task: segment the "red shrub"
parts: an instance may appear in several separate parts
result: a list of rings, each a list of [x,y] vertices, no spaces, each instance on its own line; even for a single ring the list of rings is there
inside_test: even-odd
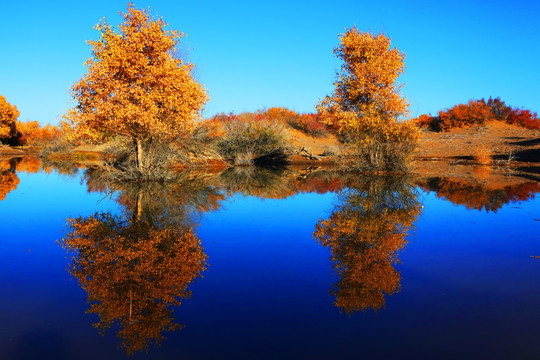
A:
[[[534,114],[529,110],[520,109],[516,108],[513,108],[508,115],[506,122],[510,124],[517,125],[530,129],[540,129],[540,120],[535,112]]]
[[[476,124],[483,124],[487,121],[494,120],[504,121],[510,124],[520,126],[531,129],[540,129],[540,120],[537,116],[537,114],[527,110],[509,107],[499,98],[494,99],[490,97],[487,102],[483,99],[479,100],[471,100],[466,104],[462,104],[456,105],[448,109],[439,111],[438,116],[434,117],[424,114],[413,120],[420,127],[427,127],[434,131],[448,131],[453,128],[458,128],[470,126]]]

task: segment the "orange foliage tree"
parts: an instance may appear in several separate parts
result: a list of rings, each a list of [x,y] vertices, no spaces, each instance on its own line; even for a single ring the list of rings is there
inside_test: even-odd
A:
[[[190,132],[208,98],[205,89],[193,79],[193,65],[180,59],[175,52],[180,39],[184,34],[174,30],[165,30],[166,24],[162,19],[152,20],[148,11],[137,9],[129,3],[127,13],[123,14],[124,21],[116,30],[104,21],[95,26],[101,33],[101,38],[96,41],[88,41],[92,48],[92,57],[85,63],[89,71],[71,89],[77,105],[64,116],[73,131],[72,137],[97,141],[116,135],[121,135],[132,139],[137,153],[137,165],[142,174],[147,172],[147,164],[144,159],[144,151],[154,142],[166,140]]]
[[[406,237],[420,211],[420,205],[413,187],[401,178],[365,178],[350,185],[351,189],[344,193],[343,201],[327,220],[321,220],[316,226],[314,238],[331,251],[333,265],[340,279],[331,292],[335,297],[335,305],[348,314],[361,310],[365,311],[369,309],[377,310],[385,306],[385,295],[392,295],[400,290],[400,275],[393,265],[398,262],[398,252],[404,248],[407,242]]]
[[[355,145],[365,164],[376,169],[387,169],[402,165],[408,155],[413,151],[419,136],[414,126],[408,122],[398,122],[398,118],[408,114],[408,103],[400,93],[401,86],[395,82],[405,68],[404,62],[405,54],[396,48],[391,48],[390,38],[382,34],[375,35],[368,32],[363,33],[354,27],[340,35],[340,45],[333,51],[343,63],[337,77],[333,94],[326,97],[317,107],[318,114],[326,124],[337,131],[343,141]]]
[[[16,124],[17,130],[20,131],[21,135],[20,143],[26,145],[34,145],[49,142],[60,137],[62,132],[58,127],[48,124],[42,127],[37,121],[33,121],[21,122],[17,121]]]
[[[14,145],[18,145],[18,139],[20,136],[16,128],[16,121],[20,114],[16,106],[11,104],[7,102],[4,96],[0,95],[0,143],[2,143],[14,146]]]

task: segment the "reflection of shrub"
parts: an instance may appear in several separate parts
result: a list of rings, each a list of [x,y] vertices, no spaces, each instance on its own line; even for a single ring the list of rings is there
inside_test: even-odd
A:
[[[487,102],[483,99],[479,100],[471,100],[466,104],[462,104],[456,105],[448,109],[439,111],[438,116],[422,115],[415,119],[416,124],[421,127],[426,127],[433,131],[448,131],[453,128],[467,127],[476,124],[483,124],[487,121],[492,120],[497,120],[506,122],[506,123],[523,127],[530,129],[540,129],[540,120],[537,116],[537,114],[525,109],[513,108],[507,105],[499,98],[489,98]]]
[[[535,197],[536,193],[540,192],[540,185],[535,182],[530,182],[493,189],[482,184],[470,183],[463,181],[454,181],[450,179],[437,177],[418,182],[418,186],[427,191],[435,191],[438,198],[444,198],[455,204],[464,205],[469,209],[482,210],[495,212],[501,208],[506,204],[521,201],[525,201]]]
[[[291,191],[289,187],[288,178],[284,176],[285,168],[281,167],[265,167],[254,166],[250,167],[233,167],[226,170],[220,174],[219,178],[222,185],[224,185],[228,192],[232,194],[239,192],[247,196],[254,196],[262,198],[283,198],[289,196]]]
[[[248,121],[234,120],[226,123],[226,132],[224,136],[218,143],[218,148],[221,155],[225,158],[233,161],[233,163],[240,165],[250,165],[255,159],[270,158],[283,159],[286,146],[286,142],[283,125],[266,121]]]

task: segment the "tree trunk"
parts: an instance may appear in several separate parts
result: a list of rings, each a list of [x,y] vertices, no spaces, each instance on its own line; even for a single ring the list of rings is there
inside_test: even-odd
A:
[[[139,190],[137,198],[136,211],[136,219],[139,223],[141,221],[143,209],[143,194],[142,190]]]
[[[138,169],[142,172],[140,173],[145,173],[145,168],[143,158],[143,151],[142,140],[140,139],[136,139],[137,157],[137,163]]]

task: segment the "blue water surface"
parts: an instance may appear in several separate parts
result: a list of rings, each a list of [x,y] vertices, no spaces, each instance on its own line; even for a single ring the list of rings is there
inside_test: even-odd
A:
[[[201,213],[196,219],[194,228],[208,257],[208,269],[189,286],[192,296],[174,309],[175,320],[186,327],[175,332],[165,332],[160,345],[151,344],[148,350],[129,356],[121,346],[115,326],[102,333],[92,326],[100,320],[96,314],[86,313],[89,307],[86,293],[68,271],[71,255],[56,242],[66,234],[66,219],[106,212],[119,215],[124,209],[114,197],[101,192],[88,192],[81,171],[69,176],[53,173],[17,173],[20,183],[0,203],[0,339],[0,359],[340,359],[349,358],[384,359],[540,359],[540,257],[540,199],[533,197],[523,201],[507,203],[496,211],[474,210],[439,197],[433,192],[415,189],[421,210],[394,265],[400,276],[400,286],[394,294],[385,294],[385,305],[379,309],[366,309],[349,314],[336,306],[332,288],[340,279],[332,259],[332,250],[314,239],[315,224],[337,212],[343,201],[342,193],[300,192],[280,198],[265,198],[219,190],[224,196],[219,208]]]

